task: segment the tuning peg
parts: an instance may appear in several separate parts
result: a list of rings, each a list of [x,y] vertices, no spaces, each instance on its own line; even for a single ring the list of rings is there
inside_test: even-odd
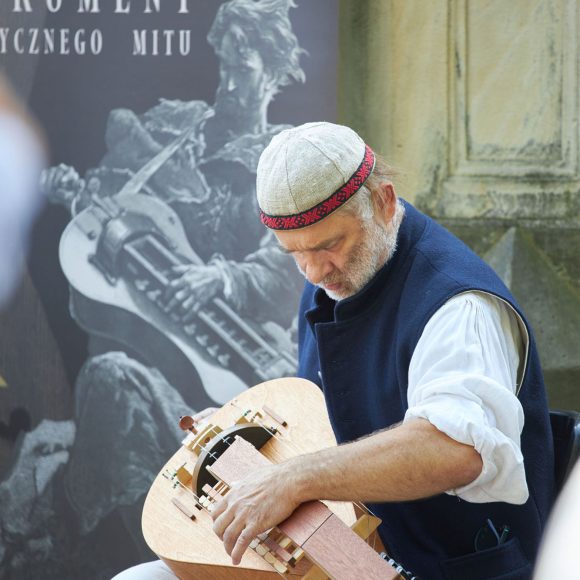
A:
[[[195,422],[193,418],[194,417],[189,416],[185,415],[187,416],[181,416],[179,422],[179,427],[184,431],[189,431],[195,434],[197,434],[197,430],[195,428]]]

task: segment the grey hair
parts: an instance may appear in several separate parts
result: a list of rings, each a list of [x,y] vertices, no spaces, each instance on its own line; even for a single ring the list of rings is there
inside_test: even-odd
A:
[[[305,75],[299,61],[302,54],[309,54],[299,46],[297,38],[292,29],[292,24],[288,15],[290,8],[296,7],[294,0],[230,0],[220,6],[207,38],[216,51],[220,50],[222,38],[232,24],[238,24],[243,31],[245,37],[239,40],[238,50],[243,54],[248,51],[255,50],[259,52],[274,89],[290,84],[292,81],[305,82]]]
[[[353,197],[338,210],[344,214],[353,215],[364,221],[368,221],[374,217],[374,208],[371,190],[364,183]]]
[[[385,183],[392,183],[397,171],[387,164],[383,157],[379,155],[375,155],[376,159],[374,168],[371,174],[355,195],[338,210],[346,214],[357,216],[362,222],[367,222],[373,218],[375,214],[375,201],[376,193],[381,185]],[[401,201],[397,198],[397,205],[393,219],[392,224],[397,230],[404,215],[404,207]]]

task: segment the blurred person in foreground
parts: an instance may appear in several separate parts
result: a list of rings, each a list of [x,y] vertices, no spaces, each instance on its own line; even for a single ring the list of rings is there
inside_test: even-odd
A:
[[[580,462],[577,462],[568,479],[558,499],[550,518],[538,557],[537,565],[534,574],[534,580],[576,580],[580,572],[580,525]]]
[[[45,161],[43,139],[36,124],[18,101],[5,79],[0,75],[0,307],[6,303],[19,280],[28,243],[28,239],[33,221],[41,205],[41,198],[38,184],[41,171]]]
[[[39,185],[39,176],[45,161],[44,139],[40,130],[15,95],[5,79],[0,74],[0,310],[5,309],[20,280],[32,225],[42,203]],[[36,493],[27,490],[40,483],[32,477],[26,477],[24,485],[14,476],[17,469],[13,468],[7,480],[0,482],[0,577],[7,577],[13,562],[18,558],[18,554],[8,546],[8,540],[23,537],[32,525],[26,523]],[[31,460],[35,441],[27,434],[20,442],[17,452],[19,458]],[[44,423],[41,429],[45,436],[40,439],[40,445],[50,448],[52,432],[48,421]],[[60,465],[58,454],[49,452],[44,453],[45,458],[54,460],[55,470]]]

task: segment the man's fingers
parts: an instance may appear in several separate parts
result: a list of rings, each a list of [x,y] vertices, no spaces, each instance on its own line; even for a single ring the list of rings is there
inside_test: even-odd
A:
[[[225,511],[228,505],[227,501],[227,497],[215,503],[214,508],[210,514],[214,522],[215,522],[220,515]]]
[[[166,311],[170,312],[180,305],[186,298],[188,294],[187,290],[184,288],[177,291],[169,301],[166,305]]]
[[[232,563],[237,566],[241,561],[243,555],[247,549],[254,538],[255,534],[251,527],[245,527],[239,535],[236,543],[231,553]]]
[[[226,529],[223,534],[223,538],[224,547],[229,556],[231,555],[234,548],[237,544],[239,538],[246,525],[244,518],[238,515]]]
[[[183,277],[170,281],[166,287],[164,292],[164,296],[165,300],[168,300],[174,296],[183,286]]]
[[[234,519],[235,515],[232,509],[228,509],[228,505],[224,500],[216,505],[214,509],[211,513],[211,516],[214,522],[213,526],[213,530],[220,539],[223,539],[224,532]]]
[[[182,321],[185,323],[191,322],[190,321],[195,318],[201,308],[208,302],[208,298],[204,297],[202,293],[199,288],[195,288],[193,291],[194,300],[191,306],[185,313],[182,317]]]
[[[182,308],[183,310],[188,312],[193,306],[195,302],[196,298],[194,295],[191,295],[185,299],[182,304]]]

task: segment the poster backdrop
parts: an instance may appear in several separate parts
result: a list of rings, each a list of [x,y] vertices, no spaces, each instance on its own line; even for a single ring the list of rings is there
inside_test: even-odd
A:
[[[140,534],[140,507],[150,483],[181,438],[176,422],[179,415],[223,403],[241,390],[266,379],[294,374],[296,358],[295,314],[302,281],[289,257],[282,254],[258,221],[254,182],[258,157],[273,135],[283,128],[309,121],[334,120],[336,105],[337,3],[332,0],[303,1],[272,0],[3,0],[0,6],[0,65],[46,130],[52,161],[40,180],[49,201],[35,228],[27,277],[1,325],[0,452],[0,578],[107,578],[130,564],[151,558]]]

